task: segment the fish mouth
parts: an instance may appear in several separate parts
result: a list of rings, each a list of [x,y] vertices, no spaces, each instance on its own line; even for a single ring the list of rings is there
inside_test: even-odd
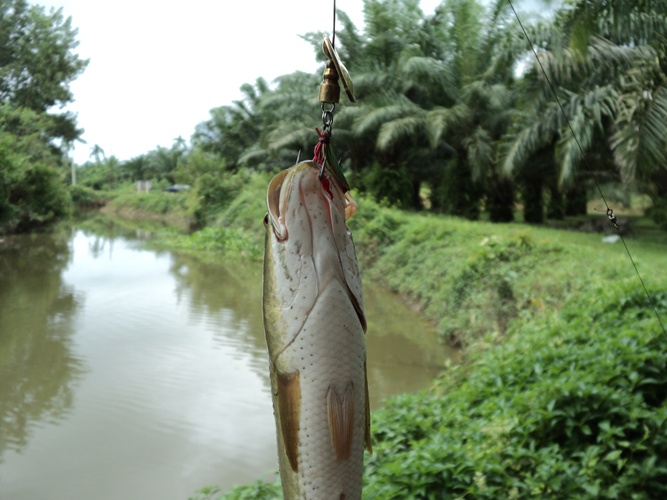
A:
[[[276,237],[280,241],[286,240],[288,236],[284,216],[285,208],[292,182],[286,182],[287,178],[291,177],[289,169],[282,171],[272,178],[267,189],[267,202],[268,212],[264,223],[270,223]]]
[[[278,241],[282,242],[286,241],[288,237],[287,218],[288,207],[293,189],[301,190],[304,184],[312,181],[318,174],[318,164],[306,161],[298,164],[275,175],[270,182],[267,189],[267,204],[268,210],[266,222],[270,224]],[[331,194],[329,199],[333,199],[333,194]]]
[[[283,242],[288,239],[288,232],[286,220],[289,200],[293,188],[299,189],[299,184],[303,184],[303,175],[317,176],[323,196],[327,203],[337,204],[336,200],[342,200],[341,207],[346,221],[357,212],[357,205],[351,197],[349,192],[343,193],[340,187],[327,175],[318,175],[319,165],[313,162],[306,161],[280,172],[272,178],[267,189],[267,203],[268,211],[265,221],[266,225],[270,224],[278,241]]]

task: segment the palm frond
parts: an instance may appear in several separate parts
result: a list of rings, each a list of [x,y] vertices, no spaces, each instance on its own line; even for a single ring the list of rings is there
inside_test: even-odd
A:
[[[596,36],[591,38],[585,54],[583,55],[575,49],[568,48],[561,51],[539,51],[539,58],[543,68],[553,83],[565,85],[573,82],[577,85],[586,84],[587,79],[593,79],[597,81],[612,80],[629,68],[637,65],[637,59],[656,63],[656,52],[651,46],[622,46]],[[541,68],[534,68],[539,78],[543,78]]]
[[[267,151],[256,144],[255,144],[250,147],[241,153],[238,158],[238,164],[242,166],[256,168],[260,165],[264,164],[268,157]]]
[[[619,166],[624,183],[633,180],[640,164],[648,171],[667,166],[667,87],[663,84],[654,92],[644,90],[640,93],[626,94],[621,96],[618,113],[615,124],[616,131],[611,138],[611,144],[616,162]]]
[[[462,142],[467,151],[468,162],[471,167],[472,177],[474,181],[479,181],[489,172],[493,164],[493,159],[495,152],[494,142],[489,132],[481,127],[477,127],[473,133]]]
[[[404,96],[394,95],[387,100],[392,100],[396,102],[387,106],[381,106],[377,108],[369,110],[359,121],[355,123],[354,129],[357,134],[362,135],[379,130],[382,125],[387,122],[405,117],[420,112],[421,108],[413,103]]]
[[[448,108],[435,108],[427,113],[427,124],[428,135],[430,143],[433,148],[437,147],[443,137],[450,134],[454,130],[468,124],[472,118],[472,110],[466,104],[460,103]]]
[[[379,132],[376,143],[378,150],[383,151],[393,146],[398,142],[425,135],[425,117],[422,113],[415,115],[407,116],[390,121],[382,125]]]
[[[285,149],[293,149],[295,153],[309,143],[315,144],[317,141],[317,135],[314,128],[305,127],[301,124],[293,123],[285,123],[278,128],[272,131],[268,136],[268,151],[275,151]]]
[[[408,77],[408,79],[423,83],[435,95],[439,94],[448,97],[450,101],[455,102],[460,98],[458,86],[454,74],[452,66],[446,64],[442,61],[431,57],[419,56],[412,56],[403,59],[399,65],[399,71]]]
[[[593,141],[594,124],[587,115],[584,107],[579,107],[574,115],[570,116],[569,123],[570,125],[563,128],[561,132],[561,138],[557,145],[557,158],[560,164],[560,171],[559,182],[562,184],[571,179],[579,164],[583,156],[590,147]]]
[[[551,102],[539,116],[529,121],[525,116],[521,124],[516,126],[514,130],[509,133],[501,144],[502,170],[506,175],[510,175],[524,166],[528,159],[541,148],[550,144],[562,126],[562,113],[556,102]]]

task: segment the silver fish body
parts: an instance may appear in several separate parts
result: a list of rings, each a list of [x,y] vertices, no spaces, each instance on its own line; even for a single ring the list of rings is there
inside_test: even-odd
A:
[[[364,444],[370,450],[370,422],[366,372],[365,321],[361,284],[353,241],[345,222],[348,205],[345,197],[328,173],[320,177],[320,166],[313,162],[302,162],[276,175],[268,186],[263,294],[264,325],[269,354],[274,411],[276,421],[281,477],[285,499],[352,500],[361,498]]]

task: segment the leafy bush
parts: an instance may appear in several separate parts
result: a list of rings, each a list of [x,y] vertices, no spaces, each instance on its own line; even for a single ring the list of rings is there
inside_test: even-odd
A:
[[[365,498],[443,498],[465,496],[472,498],[663,498],[667,493],[667,359],[664,355],[665,338],[642,292],[633,285],[603,291],[569,303],[559,315],[555,313],[537,322],[517,324],[508,342],[484,353],[471,366],[457,368],[445,374],[431,393],[399,396],[374,415],[375,454],[367,461]],[[654,293],[661,314],[667,313],[667,290]]]
[[[167,183],[158,184],[149,193],[141,193],[137,192],[134,184],[128,185],[114,198],[111,204],[114,212],[133,212],[138,211],[150,214],[163,215],[172,212],[184,214],[188,212],[188,208],[187,193],[170,193],[163,190]]]
[[[224,209],[217,214],[214,224],[219,227],[230,227],[241,228],[255,232],[263,239],[263,232],[262,220],[267,211],[266,202],[266,190],[272,175],[256,173],[255,174],[238,177],[239,180],[238,193],[230,203],[226,205]]]
[[[69,193],[74,204],[79,207],[90,207],[90,208],[103,206],[106,201],[106,197],[99,192],[89,187],[80,185],[69,186]]]
[[[409,171],[404,164],[388,168],[377,163],[375,163],[368,171],[362,180],[362,184],[366,186],[369,192],[373,195],[376,200],[385,201],[402,208],[410,208],[412,201],[412,195],[413,189],[412,182]]]
[[[283,498],[282,489],[279,477],[272,483],[267,483],[260,480],[255,483],[248,485],[244,485],[233,488],[233,489],[220,498],[227,500],[282,500]]]
[[[517,320],[504,344],[481,353],[468,365],[456,367],[444,373],[429,392],[396,396],[372,416],[374,454],[366,458],[364,499],[406,498],[423,499],[457,498],[650,499],[667,496],[667,359],[664,355],[666,339],[643,291],[633,282],[603,289],[568,302],[560,313],[554,312],[537,321]],[[280,486],[260,482],[231,490],[224,499],[280,499]],[[667,289],[652,293],[659,314],[667,315]]]
[[[358,212],[348,222],[354,238],[355,243],[359,249],[364,249],[358,252],[358,257],[361,262],[362,266],[372,266],[387,248],[393,244],[399,234],[398,228],[405,222],[399,211],[380,204],[367,196],[359,196],[355,194],[354,198],[358,205]]]
[[[25,231],[37,226],[54,220],[58,217],[69,213],[70,197],[56,169],[46,164],[36,163],[24,168],[19,162],[15,164],[3,163],[4,172],[0,177],[0,233],[4,231]]]
[[[0,104],[0,232],[26,231],[38,225],[50,222],[69,212],[70,198],[59,172],[62,158],[48,141],[44,132],[52,123],[53,117],[27,109],[14,107],[8,103]]]
[[[246,171],[242,173],[233,174],[229,173],[219,174],[207,172],[202,174],[196,181],[194,187],[197,198],[197,204],[194,212],[197,220],[200,224],[204,224],[214,217],[221,211],[230,204],[243,188],[244,183],[248,181],[249,177]]]

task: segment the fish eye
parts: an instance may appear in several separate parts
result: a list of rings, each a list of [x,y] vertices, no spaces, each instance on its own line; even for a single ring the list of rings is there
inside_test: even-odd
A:
[[[263,221],[264,226],[267,227],[269,223],[269,214],[267,213],[264,218]]]

